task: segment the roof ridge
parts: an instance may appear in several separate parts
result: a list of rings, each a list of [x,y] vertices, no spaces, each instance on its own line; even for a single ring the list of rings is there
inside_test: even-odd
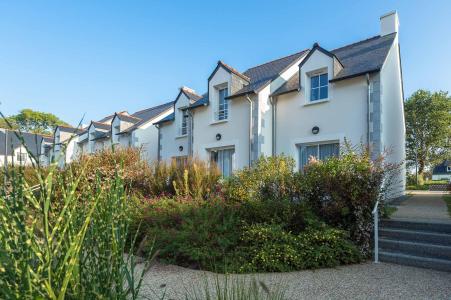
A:
[[[242,73],[236,69],[225,63],[221,60],[220,61],[219,59],[218,64],[220,64],[227,68],[232,72],[246,80],[248,81],[252,80],[250,78]]]
[[[272,63],[276,61],[284,59],[289,57],[292,56],[303,53],[310,50],[311,49],[307,48],[305,49],[292,54],[283,56],[276,59],[274,59],[270,61],[260,64],[257,65],[249,68],[245,71],[245,73],[252,69],[263,66],[264,65]]]
[[[137,114],[140,113],[147,111],[156,109],[170,104],[173,104],[174,101],[170,101],[166,103],[164,103],[159,105],[144,109],[137,111],[130,115],[132,116]]]
[[[354,46],[362,43],[367,42],[371,40],[376,39],[382,37],[379,35],[378,35],[368,38],[346,45],[340,47],[332,50],[330,52],[341,50],[341,49]]]
[[[127,113],[128,114],[125,114],[121,112],[117,112],[116,114],[119,115],[132,118],[139,120],[141,120],[141,118],[137,117]]]

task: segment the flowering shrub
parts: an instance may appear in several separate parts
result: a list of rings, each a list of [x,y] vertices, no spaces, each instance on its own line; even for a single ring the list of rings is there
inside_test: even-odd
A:
[[[302,197],[319,217],[330,225],[339,227],[349,231],[352,239],[359,247],[363,255],[368,255],[370,251],[371,232],[373,228],[372,221],[372,210],[377,200],[384,200],[391,188],[391,179],[398,169],[398,165],[385,164],[382,157],[375,161],[371,161],[368,150],[356,151],[347,147],[339,158],[335,157],[322,161],[312,161],[305,167],[304,174],[300,182]]]

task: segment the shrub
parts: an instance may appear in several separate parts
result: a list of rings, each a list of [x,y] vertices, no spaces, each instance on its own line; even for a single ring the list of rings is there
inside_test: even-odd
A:
[[[167,262],[193,268],[215,270],[223,272],[230,269],[229,265],[234,263],[232,256],[239,239],[239,220],[234,207],[227,206],[219,200],[196,202],[179,201],[172,199],[159,199],[150,203],[145,214],[145,222],[148,226],[147,234],[155,237],[155,248],[159,250],[159,258]]]
[[[322,228],[310,228],[296,235],[290,232],[285,231],[280,225],[274,224],[270,225],[266,224],[255,224],[244,228],[242,239],[243,244],[242,253],[246,253],[245,261],[240,269],[241,272],[253,272],[257,271],[280,272],[323,267],[333,267],[338,265],[359,262],[361,258],[359,251],[348,238],[347,233],[344,231],[323,226]]]
[[[369,152],[364,150],[355,151],[349,148],[343,150],[343,154],[339,158],[334,157],[323,161],[312,160],[305,168],[301,184],[302,196],[318,216],[332,226],[337,226],[350,231],[351,239],[357,244],[364,255],[369,255],[372,227],[372,210],[378,198],[383,200],[390,192],[393,175],[397,172],[399,166],[383,163],[383,156],[374,162],[370,159]]]

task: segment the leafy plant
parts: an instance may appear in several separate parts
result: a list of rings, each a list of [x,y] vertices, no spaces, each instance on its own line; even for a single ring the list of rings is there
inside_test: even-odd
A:
[[[0,216],[2,221],[0,225],[0,299],[60,299],[69,298],[78,299],[109,298],[120,299],[137,298],[141,284],[142,273],[136,273],[133,254],[124,258],[125,242],[128,232],[127,199],[123,182],[116,173],[113,179],[100,182],[100,176],[90,185],[85,185],[82,193],[76,193],[80,183],[80,178],[62,177],[54,165],[44,177],[38,170],[36,175],[39,180],[39,190],[32,191],[24,176],[23,170],[13,171],[9,178],[11,190],[0,189]]]

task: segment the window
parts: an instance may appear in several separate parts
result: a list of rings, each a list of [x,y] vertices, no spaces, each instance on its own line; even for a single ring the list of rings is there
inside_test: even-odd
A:
[[[447,166],[447,172],[451,172],[451,166]]]
[[[27,154],[25,153],[18,152],[16,155],[16,160],[19,162],[26,162],[27,158]]]
[[[228,119],[228,101],[226,98],[228,95],[228,88],[223,88],[218,91],[219,95],[219,103],[217,115],[217,120],[224,120]]]
[[[181,127],[180,134],[182,135],[186,135],[187,133],[188,114],[188,113],[189,112],[185,109],[186,110],[182,110],[182,114]]]
[[[233,166],[233,162],[235,151],[234,153],[234,148],[230,148],[228,149],[223,149],[211,150],[210,153],[211,158],[211,162],[215,163],[224,177],[228,177],[232,174]]]
[[[300,146],[300,170],[303,170],[308,163],[311,156],[317,159],[324,160],[331,157],[337,157],[339,154],[339,143],[322,143],[320,144],[308,144]]]
[[[315,101],[328,98],[328,77],[327,72],[323,74],[315,75],[310,77],[311,83],[311,88],[310,99],[311,101]]]
[[[185,167],[187,165],[188,161],[188,157],[186,156],[176,156],[178,157],[174,157],[175,162],[177,167]]]

